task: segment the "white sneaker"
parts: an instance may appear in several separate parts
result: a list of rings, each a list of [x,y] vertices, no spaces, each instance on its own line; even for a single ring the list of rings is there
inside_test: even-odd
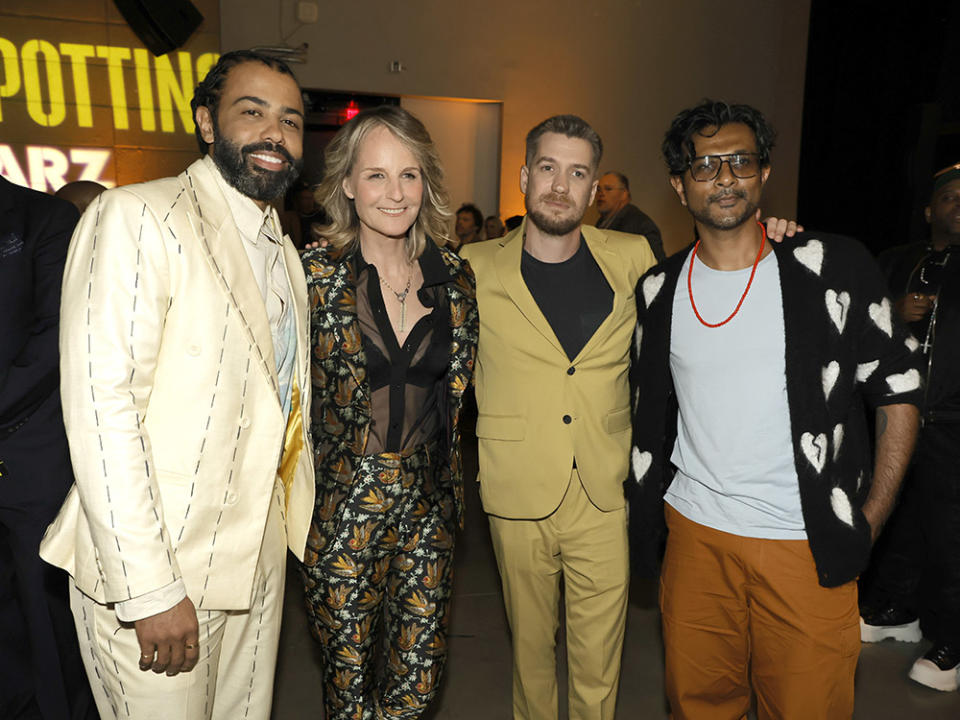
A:
[[[936,645],[922,657],[915,661],[909,672],[909,677],[913,680],[928,687],[945,692],[956,691],[960,685],[960,660],[957,656],[957,646]]]
[[[861,638],[862,642],[869,643],[879,642],[885,639],[891,639],[902,642],[918,643],[922,638],[919,619],[905,624],[891,625],[870,625],[861,616],[860,621]]]

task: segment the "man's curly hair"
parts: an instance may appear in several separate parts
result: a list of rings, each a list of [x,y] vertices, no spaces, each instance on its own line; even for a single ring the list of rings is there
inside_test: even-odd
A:
[[[775,143],[776,132],[760,111],[748,105],[742,104],[732,104],[706,99],[696,106],[682,111],[674,118],[662,144],[662,153],[672,176],[682,175],[690,166],[690,162],[696,154],[694,139],[694,135],[711,136],[723,126],[733,123],[740,123],[750,127],[755,135],[761,168],[770,165],[770,153]],[[703,132],[709,128],[713,128],[712,132]]]

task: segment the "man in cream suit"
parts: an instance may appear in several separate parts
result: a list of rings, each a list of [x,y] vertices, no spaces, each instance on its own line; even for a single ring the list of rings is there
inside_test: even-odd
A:
[[[193,101],[198,139],[205,155],[179,176],[105,192],[85,213],[71,243],[64,279],[60,337],[63,407],[76,483],[43,542],[41,556],[71,573],[75,586],[71,600],[89,678],[103,718],[265,718],[269,716],[283,593],[286,545],[301,557],[313,507],[313,477],[304,417],[309,411],[305,281],[296,252],[267,201],[281,195],[298,174],[302,155],[303,115],[300,91],[288,67],[272,59],[243,51],[225,54],[198,87]]]
[[[602,145],[598,134],[579,117],[564,115],[545,120],[528,134],[520,185],[526,197],[527,216],[521,227],[498,239],[464,247],[463,254],[475,271],[481,322],[476,374],[481,497],[489,519],[513,639],[515,719],[553,720],[558,714],[555,651],[561,576],[564,580],[570,719],[614,718],[629,580],[627,535],[623,482],[626,477],[630,442],[629,349],[636,317],[634,290],[637,280],[656,260],[644,238],[581,225],[584,212],[595,197]]]

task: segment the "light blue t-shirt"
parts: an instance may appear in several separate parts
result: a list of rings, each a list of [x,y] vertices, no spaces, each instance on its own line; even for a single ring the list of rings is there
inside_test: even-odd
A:
[[[784,322],[778,263],[772,251],[758,265],[756,275],[740,310],[730,322],[714,329],[703,325],[693,313],[686,281],[689,255],[677,286],[673,304],[670,363],[679,406],[677,440],[670,460],[679,469],[666,494],[666,501],[686,518],[703,525],[740,536],[773,539],[806,539],[793,452],[786,385]],[[716,324],[726,318],[736,306],[750,277],[751,268],[729,272],[713,270],[695,258],[692,283],[697,308],[705,321]]]

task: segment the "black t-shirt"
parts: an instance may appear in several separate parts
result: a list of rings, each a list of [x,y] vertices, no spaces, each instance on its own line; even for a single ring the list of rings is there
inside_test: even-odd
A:
[[[612,310],[614,294],[602,272],[581,236],[579,248],[570,259],[557,263],[546,263],[538,260],[524,250],[521,262],[521,271],[523,279],[535,300],[554,331],[569,359],[574,359]]]

